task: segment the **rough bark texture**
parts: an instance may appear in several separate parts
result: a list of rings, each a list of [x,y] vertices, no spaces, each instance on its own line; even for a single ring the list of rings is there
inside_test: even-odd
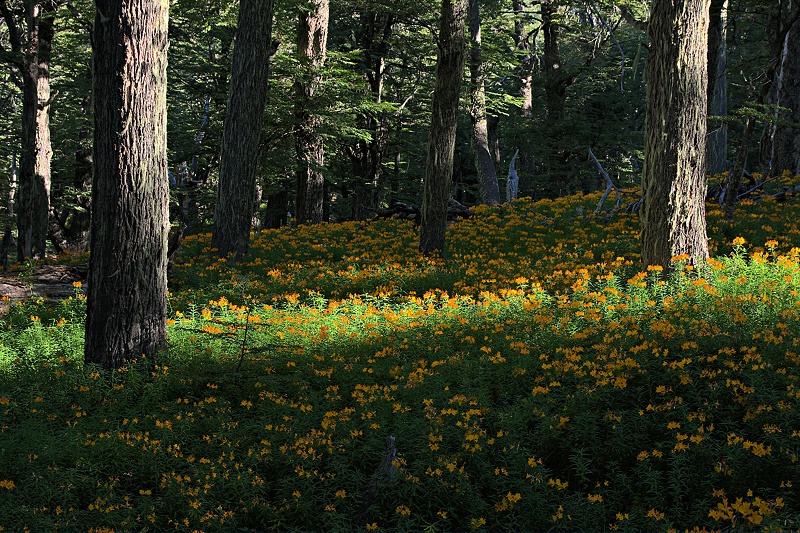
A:
[[[795,21],[786,34],[781,60],[779,77],[780,81],[777,91],[777,105],[792,110],[781,115],[781,119],[800,124],[800,21]],[[800,173],[800,130],[779,124],[775,128],[772,146],[772,174],[776,175],[786,170],[795,175]]]
[[[22,151],[20,165],[17,227],[18,231],[17,248],[17,258],[20,262],[29,257],[43,258],[45,254],[49,223],[50,206],[49,201],[51,176],[50,165],[52,154],[49,125],[50,91],[49,69],[51,45],[54,34],[53,19],[50,15],[54,8],[50,2],[25,2],[25,16],[27,28],[27,44],[22,75],[23,84],[22,131]]]
[[[487,118],[486,114],[485,77],[481,49],[481,35],[480,0],[469,0],[470,59],[469,63],[471,83],[470,90],[470,113],[472,125],[472,144],[481,190],[482,201],[487,204],[492,205],[500,203],[499,187],[496,170],[489,147],[489,140]]]
[[[94,158],[92,220],[85,346],[85,360],[108,369],[117,368],[143,355],[151,355],[161,346],[166,336],[168,200],[166,107],[168,27],[168,4],[166,0],[97,0],[94,28]]]
[[[713,116],[727,116],[727,48],[726,44],[727,22],[727,0],[711,0],[708,39],[708,85],[707,89],[708,115]],[[706,146],[706,172],[711,175],[723,173],[728,170],[727,161],[728,130],[726,121],[714,121],[709,124],[710,130],[707,137]]]
[[[643,199],[640,211],[641,223],[642,261],[644,265],[659,265],[668,271],[672,257],[685,254],[695,263],[708,257],[705,211],[706,180],[704,159],[707,109],[707,49],[709,0],[653,0],[648,32],[650,47],[647,63],[647,117],[645,139],[645,163],[643,177]]]
[[[442,0],[442,8],[438,43],[438,53],[436,73],[436,81],[432,104],[432,121],[429,135],[427,160],[420,234],[420,251],[426,255],[442,255],[444,251],[447,209],[450,197],[460,89],[465,59],[465,34],[464,29],[468,8],[468,0]]]
[[[212,240],[212,245],[220,256],[232,254],[238,259],[244,256],[248,250],[253,211],[261,128],[266,101],[274,0],[241,0],[236,39],[234,46],[229,94],[223,133],[217,199]]]
[[[310,106],[320,81],[320,70],[323,66],[326,58],[329,15],[329,0],[311,0],[306,8],[302,6],[299,17],[297,51],[300,64],[306,71],[303,79],[299,79],[295,84],[295,117],[297,122],[295,140],[298,167],[297,180],[296,216],[299,223],[304,224],[321,223],[324,218],[324,176],[322,170],[324,163],[324,141],[318,130],[322,121],[310,111]]]

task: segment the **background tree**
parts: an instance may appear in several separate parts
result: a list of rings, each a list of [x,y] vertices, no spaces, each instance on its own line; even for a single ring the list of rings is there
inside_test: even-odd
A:
[[[232,253],[239,259],[247,253],[252,221],[261,128],[266,98],[274,0],[243,0],[240,5],[236,38],[233,55],[229,96],[224,127],[217,202],[215,212],[212,245],[222,257]]]
[[[16,6],[10,6],[6,0],[1,0],[0,10],[9,33],[10,53],[4,54],[5,59],[16,69],[22,90],[22,142],[17,199],[17,261],[30,257],[41,258],[45,257],[50,209],[51,160],[52,150],[50,139],[49,112],[51,102],[50,79],[50,62],[56,6],[54,1],[27,0]]]
[[[442,0],[440,25],[437,42],[439,50],[436,71],[436,85],[433,96],[431,124],[428,143],[428,150],[420,231],[420,251],[426,255],[442,255],[444,251],[447,209],[450,197],[460,89],[465,59],[465,44],[464,27],[468,10],[468,0]]]
[[[728,0],[712,0],[710,5],[708,47],[708,76],[707,97],[708,115],[724,117],[727,113],[728,100],[727,95],[727,20]],[[706,172],[712,175],[722,173],[728,170],[727,157],[728,126],[726,121],[721,120],[710,123],[711,129],[708,133],[706,145]]]
[[[88,280],[85,361],[111,370],[143,355],[152,355],[166,338],[166,318],[168,203],[166,110],[168,25],[168,3],[158,0],[97,0],[94,27],[94,156],[91,249]]]
[[[778,113],[779,122],[775,124],[771,146],[771,168],[773,174],[778,174],[787,169],[793,175],[800,174],[800,112],[800,21],[796,17],[794,21],[787,29],[781,54],[776,86],[776,105],[789,110]]]
[[[483,202],[491,205],[500,203],[499,189],[496,170],[489,146],[488,126],[486,112],[485,76],[481,50],[481,28],[480,5],[479,0],[469,0],[470,57],[469,61],[470,77],[470,116],[472,124],[472,146],[476,168],[481,188],[481,197]]]
[[[645,137],[645,163],[642,184],[641,227],[642,261],[644,265],[658,265],[669,271],[672,257],[687,254],[694,264],[708,257],[705,211],[706,180],[705,169],[705,145],[707,98],[707,52],[709,0],[653,0],[648,28],[650,46],[647,61],[647,123]]]
[[[320,81],[320,72],[325,62],[327,49],[329,14],[329,0],[310,0],[307,4],[300,7],[297,36],[297,52],[300,68],[295,86],[295,115],[296,123],[295,144],[297,156],[297,180],[296,215],[299,223],[318,223],[323,221],[324,185],[324,141],[320,131],[321,119],[310,111],[310,103],[318,89]]]

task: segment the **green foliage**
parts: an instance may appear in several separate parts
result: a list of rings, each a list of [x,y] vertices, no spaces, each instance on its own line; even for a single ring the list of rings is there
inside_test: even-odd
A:
[[[725,253],[695,270],[678,258],[666,279],[657,269],[639,273],[630,258],[637,243],[630,216],[621,211],[587,216],[598,195],[499,206],[451,227],[448,261],[426,262],[413,251],[414,229],[395,220],[262,231],[242,266],[213,259],[204,236],[190,238],[173,274],[168,348],[153,359],[108,374],[81,365],[83,300],[79,296],[50,308],[35,299],[14,306],[0,324],[0,525],[8,530],[232,530],[541,530],[794,529],[798,528],[798,352],[796,334],[800,329],[800,253],[795,203],[746,205],[737,238],[728,240],[719,232],[712,247]],[[710,228],[721,222],[721,212],[709,205]]]

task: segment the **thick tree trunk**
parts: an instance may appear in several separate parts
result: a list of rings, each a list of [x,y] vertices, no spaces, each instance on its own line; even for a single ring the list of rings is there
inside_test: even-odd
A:
[[[727,22],[727,0],[711,0],[709,23],[708,48],[708,86],[707,90],[708,116],[727,116],[727,48],[726,44]],[[706,172],[711,175],[723,173],[728,169],[727,160],[727,123],[723,121],[715,121],[709,124],[710,130],[707,135],[706,146]]]
[[[49,67],[52,41],[54,32],[52,13],[54,7],[49,3],[29,1],[25,3],[25,15],[27,26],[27,47],[24,67],[22,71],[23,86],[22,131],[22,152],[19,181],[17,258],[20,262],[29,257],[41,258],[45,256],[50,210],[49,198],[51,177],[50,166],[52,155],[49,125],[50,90]]]
[[[253,211],[261,128],[266,101],[274,0],[241,0],[236,39],[234,46],[229,94],[223,133],[217,201],[215,209],[215,223],[212,238],[212,245],[220,256],[233,254],[236,259],[243,257],[248,250]]]
[[[438,55],[436,73],[436,81],[432,104],[432,120],[430,129],[420,233],[419,250],[427,256],[442,255],[445,247],[445,236],[448,202],[450,198],[460,89],[465,59],[465,40],[464,29],[468,8],[468,0],[442,0],[442,7],[438,46]]]
[[[779,73],[780,84],[777,88],[777,105],[791,109],[788,113],[783,114],[779,117],[795,124],[800,122],[800,21],[795,21],[793,25],[789,28],[785,38]],[[772,174],[776,175],[786,170],[795,175],[800,174],[800,129],[778,124],[775,129],[772,145]]]
[[[150,356],[161,347],[166,336],[167,242],[169,218],[168,200],[166,108],[168,27],[168,3],[161,0],[96,0],[96,15],[94,27],[94,156],[92,217],[85,345],[85,361],[112,370],[143,355]]]
[[[672,257],[687,254],[693,264],[708,258],[705,210],[706,178],[704,161],[707,108],[707,52],[709,0],[653,0],[648,29],[650,48],[647,63],[647,117],[645,137],[645,165],[643,175],[643,199],[640,211],[643,266],[660,265],[666,272],[670,267]]]
[[[545,94],[546,116],[549,123],[554,124],[562,122],[565,118],[566,96],[566,91],[571,82],[564,71],[560,54],[559,33],[559,27],[557,21],[558,7],[553,0],[542,0],[541,5],[542,30],[544,39],[543,48],[543,57],[545,68]]]
[[[482,202],[491,205],[500,204],[499,188],[496,169],[490,151],[487,118],[486,114],[485,79],[481,50],[481,35],[480,0],[470,0],[469,26],[471,43],[469,64],[471,81],[470,92],[470,113],[472,125],[472,143],[477,171],[481,188]]]
[[[306,70],[295,84],[295,109],[296,127],[295,146],[297,157],[297,196],[296,201],[297,221],[302,224],[313,224],[322,222],[324,217],[324,175],[322,171],[324,163],[324,141],[318,130],[321,124],[321,119],[311,112],[311,101],[317,91],[320,80],[320,71],[326,59],[329,16],[329,0],[312,0],[308,3],[309,9],[301,8],[299,17],[297,51],[301,68]]]

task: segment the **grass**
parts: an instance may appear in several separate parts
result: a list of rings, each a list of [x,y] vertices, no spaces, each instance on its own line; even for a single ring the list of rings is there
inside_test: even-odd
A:
[[[800,378],[800,240],[798,203],[744,203],[732,228],[723,222],[717,206],[707,206],[713,258],[699,273],[676,258],[675,271],[664,281],[658,271],[638,272],[637,219],[622,211],[590,216],[598,195],[479,209],[482,216],[450,227],[446,261],[423,260],[416,252],[415,228],[400,221],[337,224],[263,232],[254,236],[251,253],[242,265],[231,265],[210,253],[208,235],[189,238],[171,276],[169,347],[155,358],[107,375],[82,365],[83,303],[81,293],[53,308],[33,299],[13,307],[0,324],[0,526],[8,531],[423,530],[429,531],[662,530],[800,530]]]

